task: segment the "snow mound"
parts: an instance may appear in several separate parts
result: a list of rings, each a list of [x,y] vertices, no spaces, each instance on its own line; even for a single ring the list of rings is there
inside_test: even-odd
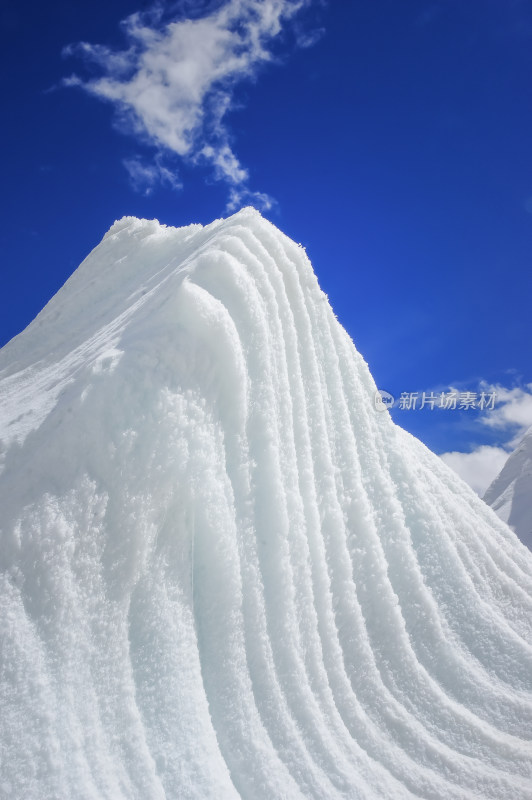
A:
[[[0,353],[1,561],[0,596],[0,795],[13,800],[170,800],[316,800],[389,798],[529,800],[532,794],[532,556],[514,534],[446,465],[374,407],[376,387],[367,368],[321,292],[306,253],[250,208],[226,220],[179,230],[128,217],[116,224],[34,322]]]
[[[503,468],[497,477],[488,488],[483,499],[495,510],[499,517],[510,525],[524,544],[532,550],[532,428],[530,428],[515,451],[510,455]]]

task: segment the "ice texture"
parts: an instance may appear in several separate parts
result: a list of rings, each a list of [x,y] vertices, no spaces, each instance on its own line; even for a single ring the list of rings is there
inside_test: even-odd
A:
[[[305,251],[250,208],[228,219],[177,229],[130,217],[117,222],[32,324],[0,352],[0,759],[0,797],[12,800],[405,800],[531,800],[532,788],[532,555],[502,520],[443,462],[374,407],[376,384],[321,290]]]
[[[530,428],[516,449],[509,457],[500,473],[488,488],[483,499],[495,510],[499,517],[509,524],[524,544],[532,550],[532,428]]]

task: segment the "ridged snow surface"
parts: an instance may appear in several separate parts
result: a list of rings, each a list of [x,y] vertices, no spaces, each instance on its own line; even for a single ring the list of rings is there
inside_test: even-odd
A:
[[[522,541],[532,550],[532,427],[526,433],[516,450],[511,454],[500,473],[487,490],[483,499],[495,510],[499,517],[510,525]]]
[[[367,367],[333,313],[304,252],[250,208],[223,222],[177,229],[129,217],[117,223],[32,324],[3,350],[0,362],[1,504],[1,574],[0,795],[11,800],[215,800],[458,799],[531,800],[532,788],[532,556],[503,522],[438,458],[374,407],[375,386]]]

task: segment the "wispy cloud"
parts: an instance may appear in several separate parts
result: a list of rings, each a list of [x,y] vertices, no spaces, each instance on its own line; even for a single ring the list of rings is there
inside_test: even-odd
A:
[[[157,155],[152,162],[148,163],[143,162],[137,155],[135,157],[123,159],[122,162],[128,173],[131,185],[134,190],[147,196],[151,194],[157,185],[165,185],[176,190],[182,189],[182,185],[175,171],[172,171],[162,164],[160,159]]]
[[[223,4],[195,3],[196,14],[182,15],[188,4],[180,3],[181,13],[173,6],[155,6],[148,11],[135,13],[121,22],[127,44],[123,50],[113,50],[103,45],[84,42],[64,48],[64,55],[80,57],[99,73],[98,77],[84,79],[75,74],[63,81],[64,86],[77,87],[115,106],[118,127],[155,147],[159,160],[155,166],[141,162],[140,157],[125,163],[131,178],[144,191],[151,191],[158,179],[177,187],[181,184],[175,175],[172,183],[162,166],[164,155],[170,153],[195,164],[208,164],[217,180],[224,181],[230,188],[229,206],[236,207],[243,202],[255,202],[263,207],[271,206],[271,199],[263,193],[252,192],[249,187],[249,174],[233,150],[227,117],[234,104],[234,89],[241,81],[254,79],[261,65],[274,61],[273,48],[285,28],[304,7],[311,5],[314,0],[229,0]],[[304,47],[316,42],[322,31],[305,34],[298,28],[295,42]],[[198,14],[198,5],[204,10]]]
[[[503,467],[508,456],[518,445],[524,435],[532,425],[532,383],[510,387],[506,387],[499,383],[495,384],[481,381],[478,390],[487,394],[496,393],[496,403],[493,408],[478,416],[477,420],[479,424],[497,432],[499,441],[496,445],[481,445],[468,452],[453,451],[442,454],[441,458],[461,476],[481,497]]]

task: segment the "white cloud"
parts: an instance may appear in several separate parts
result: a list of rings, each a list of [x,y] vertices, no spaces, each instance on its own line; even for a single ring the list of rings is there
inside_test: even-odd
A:
[[[501,470],[508,457],[509,453],[501,447],[483,445],[473,451],[466,453],[456,451],[445,453],[440,456],[444,462],[456,472],[481,496],[483,495],[490,484]]]
[[[507,388],[499,384],[490,384],[482,383],[481,387],[485,392],[496,392],[496,407],[480,418],[482,423],[489,427],[512,433],[512,437],[508,443],[508,447],[515,448],[525,433],[532,425],[532,382],[522,387]]]
[[[231,198],[248,199],[267,206],[272,202],[265,194],[251,192],[248,187],[248,173],[233,151],[226,117],[234,103],[233,93],[236,85],[255,76],[260,65],[273,60],[272,46],[286,23],[313,0],[229,0],[221,6],[203,16],[167,19],[163,8],[156,6],[149,11],[131,15],[121,23],[128,43],[126,49],[119,51],[85,42],[65,48],[65,55],[78,55],[101,71],[100,77],[83,80],[76,74],[64,80],[63,85],[80,87],[89,93],[114,105],[122,128],[155,146],[160,154],[170,152],[193,163],[206,162],[212,167],[216,179],[225,181],[233,190]],[[313,43],[300,33],[297,37],[303,47]],[[162,175],[159,162],[158,174]]]
[[[497,445],[482,445],[469,452],[448,452],[441,455],[442,460],[457,472],[481,497],[494,478],[498,475],[510,453],[516,448],[525,434],[532,425],[532,383],[510,388],[481,381],[478,392],[495,393],[496,399],[494,408],[483,412],[478,418],[479,423],[499,433],[499,441]]]

